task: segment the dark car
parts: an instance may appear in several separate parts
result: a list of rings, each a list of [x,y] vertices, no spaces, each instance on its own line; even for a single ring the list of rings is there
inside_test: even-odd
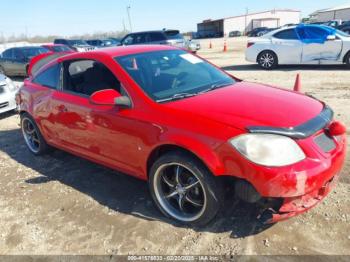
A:
[[[256,28],[247,33],[247,36],[250,37],[257,37],[259,33],[268,29],[267,27],[259,27],[257,28]]]
[[[238,37],[242,36],[242,33],[239,31],[233,31],[229,33],[229,37]]]
[[[86,41],[88,44],[97,48],[103,48],[116,46],[120,45],[120,42],[117,42],[112,39],[93,39],[91,40],[86,40]]]
[[[350,34],[350,21],[346,21],[341,24],[343,25],[338,26],[337,29],[349,34]]]
[[[160,30],[156,31],[149,31],[133,33],[126,35],[121,41],[121,45],[129,45],[150,44],[163,44],[185,48],[186,46],[186,41],[182,35],[178,30]]]
[[[26,47],[17,47],[8,49],[3,52],[0,58],[0,73],[4,74],[8,76],[28,76],[28,71],[30,60],[34,57],[46,53],[51,52],[47,49],[42,47],[36,46],[30,46]]]
[[[93,46],[89,45],[86,41],[78,39],[73,40],[61,39],[55,39],[54,42],[54,44],[62,44],[68,46],[72,49],[76,51],[81,52],[94,50],[97,49]]]

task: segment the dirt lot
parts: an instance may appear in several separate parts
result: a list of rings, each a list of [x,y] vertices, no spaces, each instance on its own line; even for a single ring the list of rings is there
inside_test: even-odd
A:
[[[335,191],[320,205],[308,213],[268,228],[263,228],[255,221],[256,209],[231,199],[227,199],[226,208],[215,222],[201,230],[181,227],[163,218],[153,205],[145,183],[99,166],[61,151],[55,151],[47,156],[35,158],[26,149],[18,126],[19,120],[15,114],[4,114],[0,120],[0,254],[193,254],[346,254],[350,255],[350,160],[346,163],[341,180]],[[350,71],[341,66],[311,67],[288,66],[280,68],[272,72],[261,71],[257,66],[246,63],[244,59],[244,51],[246,39],[228,40],[229,52],[222,53],[223,40],[213,40],[214,49],[208,50],[209,41],[202,41],[203,50],[199,54],[242,79],[292,88],[296,74],[301,73],[303,89],[330,104],[336,112],[337,117],[350,127]]]

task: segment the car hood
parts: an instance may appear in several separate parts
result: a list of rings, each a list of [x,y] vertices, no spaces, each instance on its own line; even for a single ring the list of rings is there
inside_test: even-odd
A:
[[[324,106],[322,103],[308,96],[294,92],[260,84],[244,82],[239,82],[233,85],[193,97],[164,104],[164,106],[181,111],[187,115],[203,117],[222,124],[236,128],[245,129],[250,126],[264,126],[286,128],[294,127],[305,123],[320,114]]]

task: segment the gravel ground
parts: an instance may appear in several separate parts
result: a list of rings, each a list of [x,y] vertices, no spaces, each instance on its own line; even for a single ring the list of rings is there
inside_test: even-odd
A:
[[[212,224],[202,229],[184,228],[164,218],[153,205],[145,183],[58,150],[44,157],[35,157],[30,154],[24,145],[19,128],[19,119],[17,115],[11,113],[0,116],[0,254],[17,254],[34,255],[57,254],[161,254],[166,255],[195,254],[229,255],[238,254],[350,254],[350,160],[347,161],[337,188],[327,198],[324,202],[306,214],[269,227],[263,227],[255,220],[257,209],[228,197],[226,208]],[[301,73],[303,90],[327,102],[335,111],[338,118],[350,127],[350,71],[341,66],[294,66],[282,67],[272,72],[262,71],[257,66],[244,62],[245,38],[229,39],[227,53],[222,53],[223,39],[211,40],[214,48],[209,50],[209,40],[202,41],[203,49],[199,54],[240,78],[250,81],[267,83],[288,88],[292,88],[296,74]]]

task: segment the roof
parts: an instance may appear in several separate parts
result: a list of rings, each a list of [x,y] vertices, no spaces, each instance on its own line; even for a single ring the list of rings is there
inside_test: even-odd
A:
[[[122,46],[99,49],[92,51],[85,52],[79,53],[75,53],[65,56],[68,57],[78,57],[82,55],[83,54],[89,54],[106,55],[112,57],[117,57],[130,55],[142,53],[147,52],[161,51],[168,50],[179,50],[179,48],[166,45],[133,45],[129,46]]]
[[[301,12],[300,10],[290,9],[271,9],[273,10],[269,10],[258,12],[250,13],[242,15],[227,17],[219,19],[212,20],[210,19],[205,20],[198,24],[208,23],[217,21],[229,19],[242,17],[254,15],[267,13],[276,12],[296,12],[300,13]]]
[[[314,15],[318,13],[332,12],[335,11],[347,9],[350,9],[350,3],[345,4],[341,5],[326,9],[322,9],[315,12],[310,15]]]

